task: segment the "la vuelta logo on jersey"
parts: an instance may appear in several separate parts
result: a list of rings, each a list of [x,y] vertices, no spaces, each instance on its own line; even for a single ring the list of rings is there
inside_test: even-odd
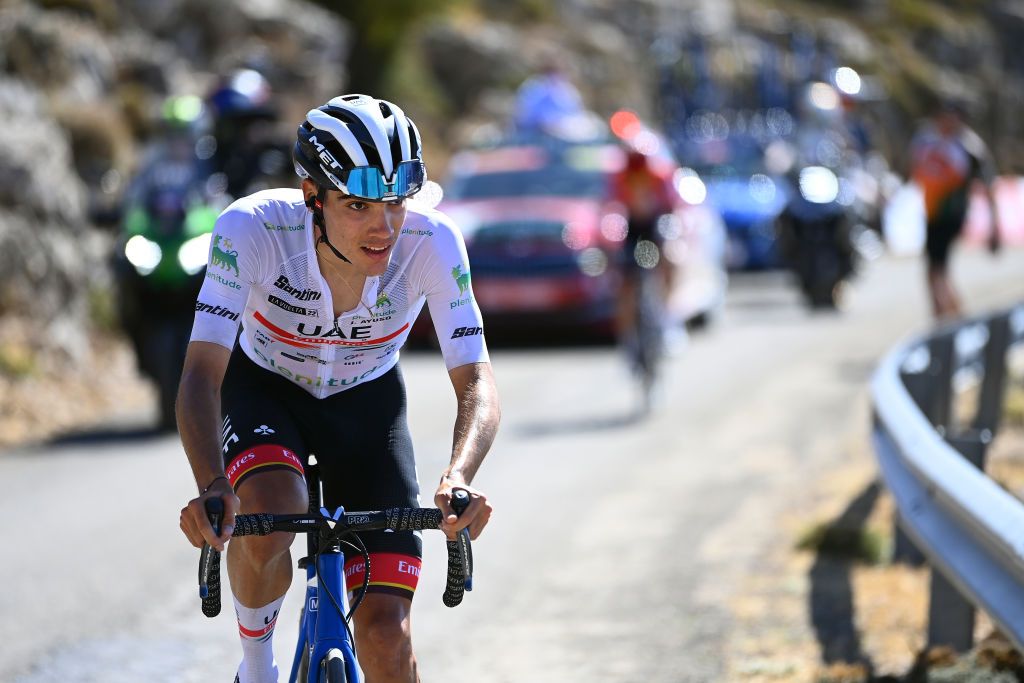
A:
[[[318,324],[308,326],[301,322],[297,327],[298,334],[294,334],[277,326],[264,317],[259,311],[254,311],[253,318],[263,326],[275,340],[298,348],[314,348],[321,345],[336,345],[366,349],[372,349],[386,344],[406,331],[411,326],[408,322],[391,334],[378,338],[370,338],[371,325],[359,325],[351,326],[347,334],[336,326],[325,330],[324,326]]]

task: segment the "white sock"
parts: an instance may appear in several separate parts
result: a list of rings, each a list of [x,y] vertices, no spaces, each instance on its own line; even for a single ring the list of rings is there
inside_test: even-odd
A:
[[[241,605],[236,597],[234,601],[243,655],[238,671],[239,683],[278,683],[278,668],[273,654],[272,638],[280,608],[284,600],[282,596],[264,607],[251,608]]]

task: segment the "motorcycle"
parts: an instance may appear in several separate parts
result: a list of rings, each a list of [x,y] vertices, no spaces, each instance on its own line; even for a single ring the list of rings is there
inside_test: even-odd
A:
[[[186,173],[176,182],[158,182],[145,189],[125,213],[122,244],[115,257],[114,271],[118,286],[118,310],[123,328],[132,342],[140,371],[157,385],[159,410],[158,428],[164,432],[176,429],[174,407],[180,374],[192,327],[195,304],[204,276],[213,228],[219,211],[203,199]]]
[[[856,270],[857,256],[855,232],[859,226],[851,218],[852,199],[842,179],[830,168],[823,166],[807,166],[800,169],[785,207],[776,224],[781,254],[785,262],[795,275],[806,300],[812,308],[838,308],[845,286]]]

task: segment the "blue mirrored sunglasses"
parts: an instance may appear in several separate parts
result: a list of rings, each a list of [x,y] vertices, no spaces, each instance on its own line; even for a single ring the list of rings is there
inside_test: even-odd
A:
[[[380,168],[373,166],[363,166],[350,169],[343,180],[350,196],[375,201],[382,201],[403,199],[416,193],[421,189],[426,177],[424,163],[419,160],[407,160],[399,163],[396,169],[391,183],[387,182]]]

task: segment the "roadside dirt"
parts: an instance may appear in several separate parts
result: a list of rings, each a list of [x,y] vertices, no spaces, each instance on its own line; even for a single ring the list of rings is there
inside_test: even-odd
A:
[[[84,348],[77,348],[74,354],[58,350],[34,357],[30,352],[33,346],[27,329],[5,322],[0,340],[0,449],[42,442],[71,433],[93,429],[99,424],[144,411],[155,404],[155,394],[151,385],[137,373],[133,354],[124,338],[107,334],[95,335]]]
[[[729,681],[748,683],[865,683],[869,681],[934,681],[990,683],[1024,680],[1021,654],[1013,649],[983,613],[976,615],[975,650],[960,657],[945,649],[926,649],[930,570],[891,563],[894,503],[880,480],[867,438],[855,445],[846,464],[818,480],[810,494],[795,502],[777,525],[779,542],[761,560],[761,570],[736,592],[740,597],[731,605],[736,624],[730,646]],[[1003,428],[988,452],[987,470],[993,478],[1019,498],[1024,499],[1024,421],[1016,416],[1016,404],[1024,401],[1024,384],[1018,376],[1011,385]],[[815,550],[810,540],[822,540],[822,529],[829,529],[830,538]]]

